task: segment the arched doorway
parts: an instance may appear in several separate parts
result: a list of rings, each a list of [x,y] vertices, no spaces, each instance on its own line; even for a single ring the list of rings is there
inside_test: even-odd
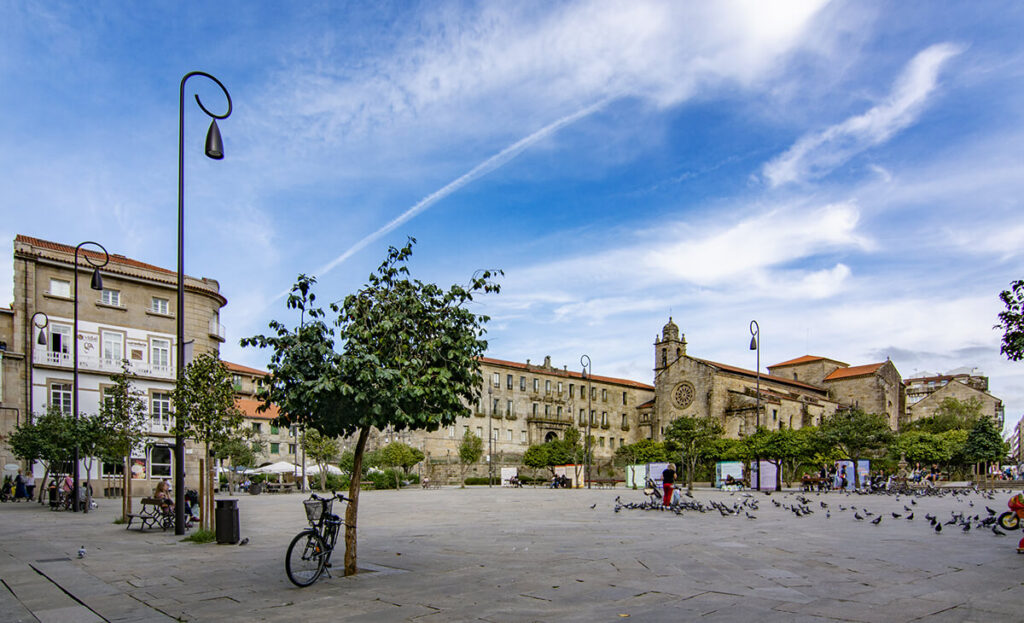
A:
[[[545,443],[547,442],[554,441],[558,439],[558,436],[556,432],[552,431],[551,431],[546,434],[544,439]]]

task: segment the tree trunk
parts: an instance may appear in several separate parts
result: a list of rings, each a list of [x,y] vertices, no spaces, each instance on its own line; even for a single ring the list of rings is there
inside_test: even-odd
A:
[[[210,511],[208,515],[208,522],[209,530],[215,531],[215,515],[214,511],[216,490],[219,485],[219,477],[213,461],[210,457],[209,448],[209,443],[206,443],[207,463],[207,473],[206,478],[209,483],[208,492],[209,507]]]
[[[200,474],[199,483],[199,497],[201,505],[200,508],[200,529],[205,529],[206,525],[206,519],[208,515],[207,501],[206,497],[204,472],[205,466],[205,460],[201,458],[199,461],[199,470]]]
[[[366,443],[369,432],[369,426],[360,429],[356,447],[354,451],[352,475],[350,483],[349,496],[350,500],[346,508],[345,521],[345,542],[344,575],[348,576],[357,574],[357,525],[358,503],[360,491],[362,462]]]
[[[125,457],[125,464],[123,478],[123,494],[125,501],[125,515],[124,520],[127,521],[127,515],[132,513],[131,466],[130,454]]]
[[[326,485],[327,467],[327,463],[317,463],[320,468],[320,477],[321,491],[326,492]]]
[[[46,485],[50,471],[50,467],[48,463],[44,463],[44,476],[41,483],[39,494],[39,503],[43,505],[44,499],[44,494],[47,490]]]

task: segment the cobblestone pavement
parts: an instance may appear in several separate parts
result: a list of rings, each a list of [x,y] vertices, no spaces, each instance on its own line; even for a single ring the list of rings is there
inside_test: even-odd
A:
[[[120,502],[102,499],[100,509],[88,514],[54,513],[36,504],[0,504],[0,621],[290,621],[320,618],[351,621],[608,621],[612,620],[675,621],[1020,621],[1024,618],[1024,557],[1015,553],[1017,533],[1000,537],[985,528],[964,533],[954,524],[937,534],[923,517],[928,512],[948,521],[951,511],[987,516],[986,505],[1001,513],[1009,495],[918,498],[913,522],[905,519],[908,498],[836,494],[807,495],[813,514],[800,517],[771,501],[790,506],[798,494],[744,495],[697,490],[695,499],[730,504],[753,498],[759,506],[752,516],[629,510],[613,511],[617,495],[625,502],[641,502],[642,493],[625,490],[455,489],[363,492],[360,505],[359,564],[366,572],[350,578],[334,576],[305,589],[294,588],[284,576],[283,555],[290,538],[305,525],[301,493],[238,497],[244,546],[188,543],[168,532],[128,530],[112,523]],[[874,512],[866,521],[858,521],[840,505]]]

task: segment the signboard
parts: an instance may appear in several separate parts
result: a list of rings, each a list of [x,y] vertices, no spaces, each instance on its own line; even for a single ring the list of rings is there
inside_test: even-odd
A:
[[[742,462],[736,461],[721,461],[716,463],[716,481],[714,484],[715,487],[724,487],[728,476],[732,476],[734,480],[741,482],[743,478],[743,466]]]
[[[137,458],[133,457],[131,460],[131,479],[146,479],[147,475],[146,458]]]
[[[656,488],[661,488],[663,484],[662,477],[662,472],[672,464],[665,462],[660,462],[658,463],[647,463],[646,478],[654,481]]]
[[[514,467],[501,467],[501,486],[510,486],[511,482],[511,479],[518,476],[518,468]]]

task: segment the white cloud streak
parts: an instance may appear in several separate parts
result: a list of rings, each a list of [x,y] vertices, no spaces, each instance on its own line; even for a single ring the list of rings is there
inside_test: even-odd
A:
[[[881,103],[862,114],[847,119],[822,131],[805,135],[799,139],[783,154],[765,164],[762,173],[769,185],[774,187],[789,183],[822,177],[854,156],[874,146],[884,143],[917,120],[937,86],[939,72],[946,62],[963,51],[961,47],[948,42],[931,46],[917,54],[908,64],[895,82],[889,96]]]

